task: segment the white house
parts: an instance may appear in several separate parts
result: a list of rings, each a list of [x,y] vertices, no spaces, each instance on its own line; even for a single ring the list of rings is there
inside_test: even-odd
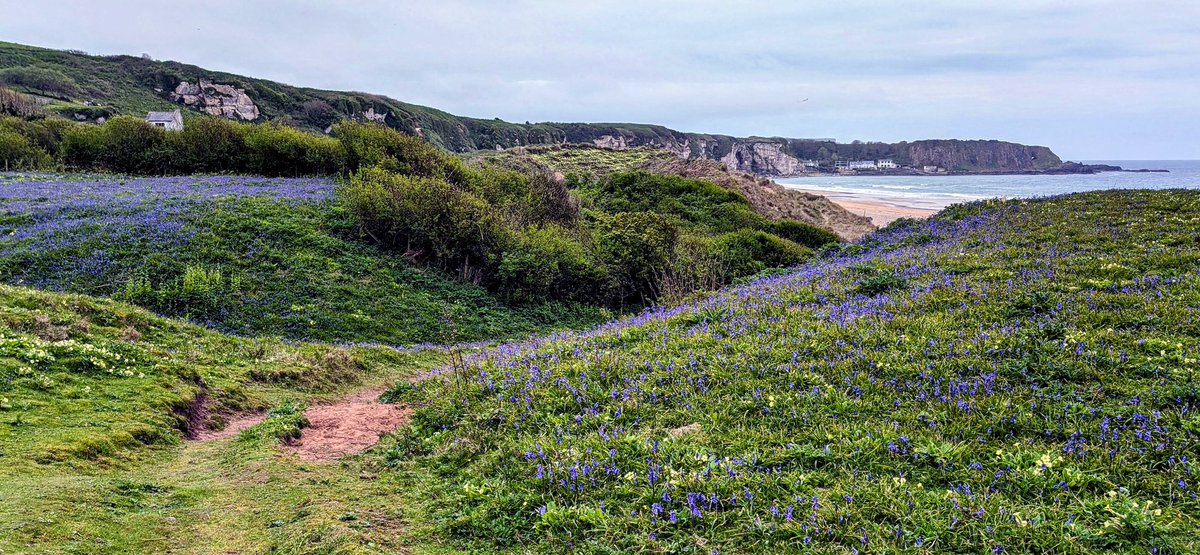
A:
[[[877,169],[894,169],[899,166],[891,159],[881,159],[876,162]]]
[[[145,119],[146,122],[153,126],[165,129],[169,131],[175,131],[184,129],[183,120],[180,110],[175,110],[172,112],[149,112]]]

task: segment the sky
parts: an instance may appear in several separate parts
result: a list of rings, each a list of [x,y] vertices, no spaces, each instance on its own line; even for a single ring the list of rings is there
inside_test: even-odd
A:
[[[466,116],[524,121],[656,123],[683,131],[766,136],[886,141],[932,138],[997,139],[1049,146],[1064,159],[1200,159],[1200,2],[1193,0],[920,1],[600,0],[436,0],[207,0],[198,3],[167,0],[0,0],[0,40],[101,54],[142,54],[301,86],[372,92]]]

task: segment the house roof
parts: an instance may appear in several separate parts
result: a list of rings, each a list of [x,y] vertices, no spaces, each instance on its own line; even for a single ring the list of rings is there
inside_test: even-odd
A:
[[[146,122],[168,122],[175,121],[181,117],[181,113],[177,110],[172,112],[149,112],[146,118]]]

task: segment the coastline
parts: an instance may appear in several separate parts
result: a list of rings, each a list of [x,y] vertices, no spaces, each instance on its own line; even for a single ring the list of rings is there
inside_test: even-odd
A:
[[[912,206],[889,199],[867,196],[860,194],[806,187],[797,187],[784,185],[789,189],[822,196],[839,205],[852,213],[870,218],[873,223],[881,228],[900,218],[925,218],[935,214],[937,210]]]

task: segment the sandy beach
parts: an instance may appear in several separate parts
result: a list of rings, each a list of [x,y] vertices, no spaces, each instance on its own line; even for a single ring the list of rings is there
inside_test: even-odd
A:
[[[868,217],[879,227],[883,227],[895,220],[903,217],[924,218],[936,213],[936,210],[910,206],[888,199],[867,197],[860,194],[809,188],[788,187],[813,194],[824,196],[852,213]]]

